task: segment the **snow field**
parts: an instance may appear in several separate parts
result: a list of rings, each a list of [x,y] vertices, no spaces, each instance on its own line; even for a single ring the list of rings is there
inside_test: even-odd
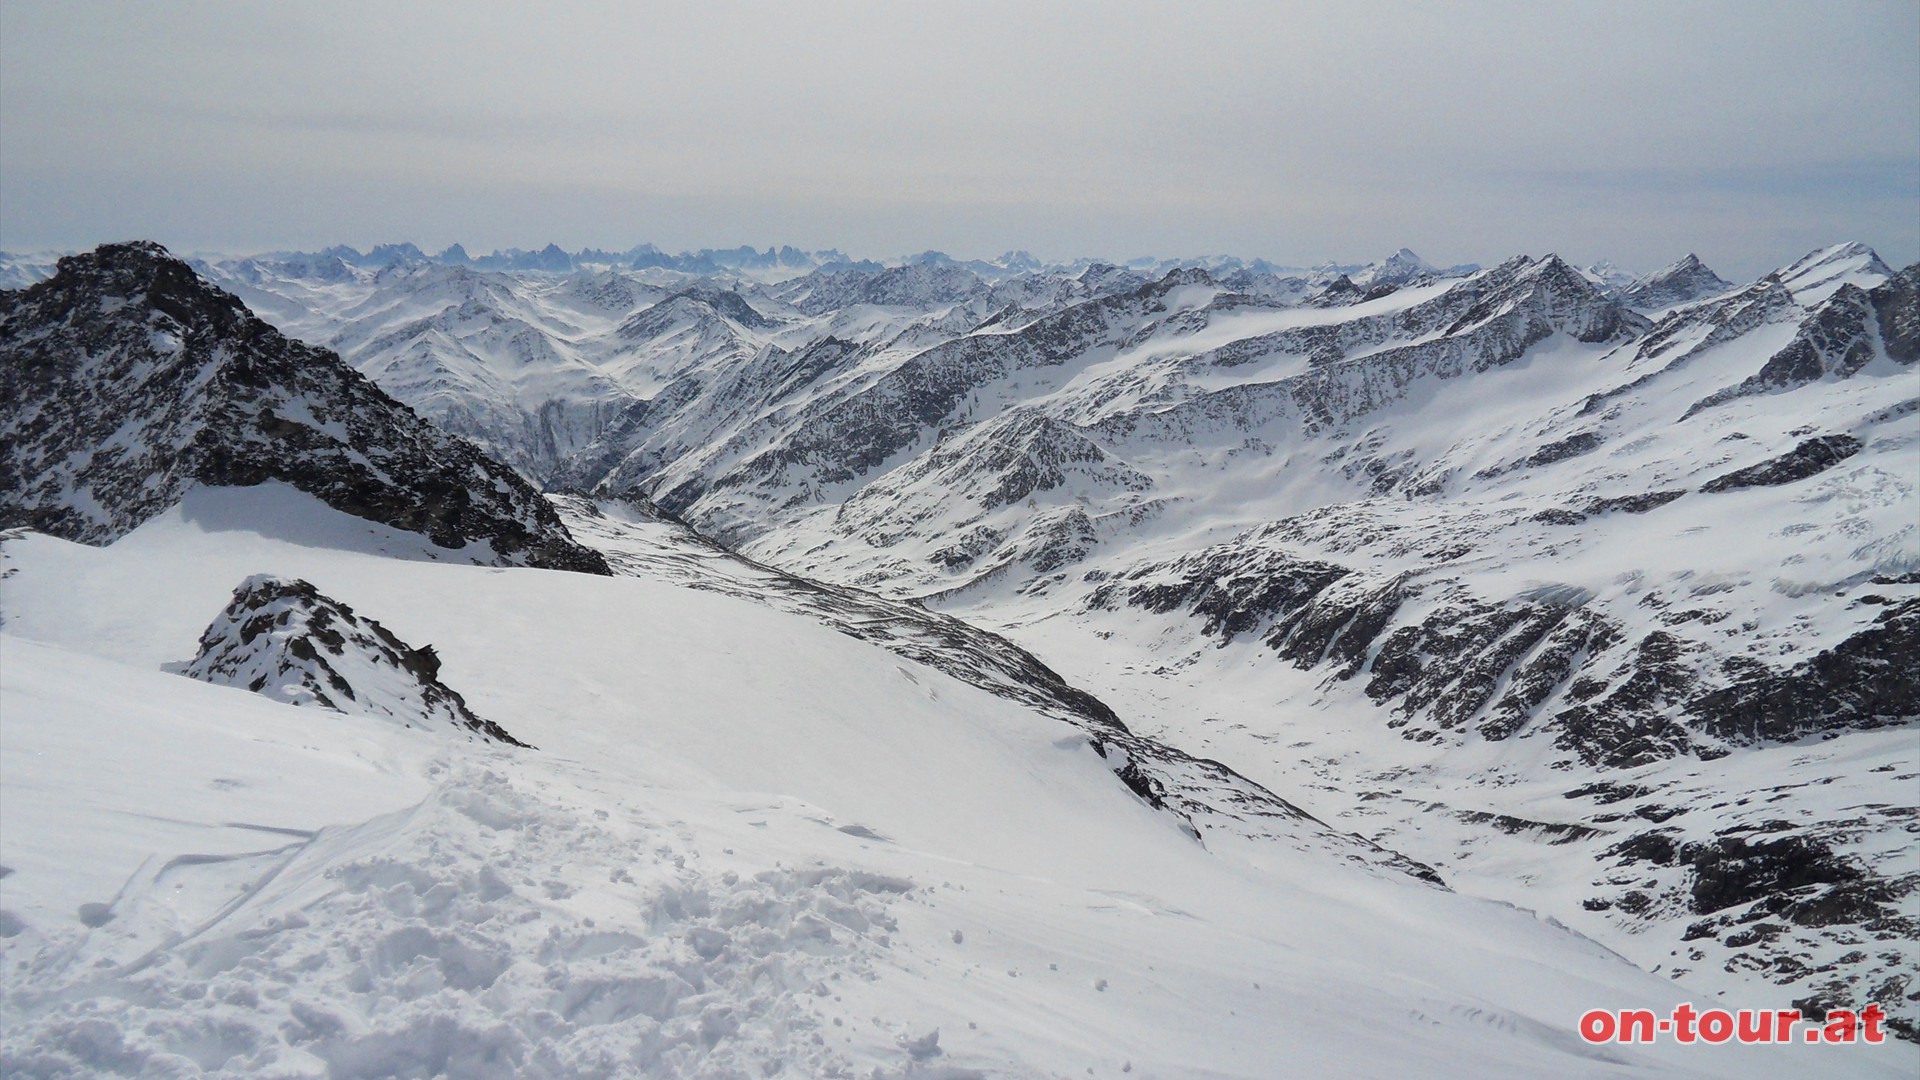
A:
[[[748,601],[649,581],[441,564],[300,542],[352,532],[332,511],[266,487],[201,493],[105,550],[29,535],[6,540],[0,750],[4,795],[0,1050],[9,1076],[260,1076],[1127,1077],[1407,1076],[1446,1062],[1466,1076],[1792,1075],[1810,1065],[1898,1076],[1901,1060],[1866,1052],[1588,1048],[1572,1027],[1586,1007],[1671,1007],[1681,992],[1592,944],[1522,912],[1268,843],[1220,841],[1210,851],[1118,784],[1076,731],[882,650]],[[478,713],[542,748],[529,752],[455,741],[381,720],[295,707],[169,674],[240,581],[254,572],[301,578],[444,659],[441,675]]]

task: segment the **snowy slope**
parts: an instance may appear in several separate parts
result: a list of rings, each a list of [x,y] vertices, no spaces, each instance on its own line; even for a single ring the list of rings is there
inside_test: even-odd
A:
[[[1590,1049],[1570,1034],[1573,1018],[1596,1002],[1666,1008],[1681,992],[1526,912],[1273,844],[1200,845],[1117,784],[1081,735],[1053,720],[795,615],[665,582],[400,560],[207,525],[272,512],[291,533],[352,528],[311,499],[298,511],[270,492],[211,489],[102,550],[30,534],[5,541],[4,798],[6,1059],[9,1075],[614,1076],[1084,1076],[1407,1075],[1440,1061],[1471,1075],[1792,1075],[1814,1067],[1896,1076],[1911,1064],[1905,1048]],[[398,636],[435,646],[470,702],[543,749],[495,748],[364,718],[299,708],[169,674],[238,579],[256,571],[309,580],[349,603],[379,600]]]

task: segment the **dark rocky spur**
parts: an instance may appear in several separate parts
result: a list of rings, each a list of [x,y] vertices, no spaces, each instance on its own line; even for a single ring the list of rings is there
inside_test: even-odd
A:
[[[289,339],[155,243],[109,244],[87,254],[63,258],[54,277],[25,290],[0,292],[0,519],[87,543],[108,543],[180,501],[189,486],[244,487],[277,480],[346,513],[428,538],[434,545],[478,562],[607,573],[604,558],[574,542],[550,506],[525,481],[463,440],[444,434],[346,365],[336,354]]]
[[[180,673],[213,684],[235,686],[286,703],[370,716],[430,730],[451,730],[486,740],[527,747],[496,723],[474,715],[462,696],[439,679],[441,661],[431,646],[416,648],[405,643],[375,620],[361,616],[304,580],[252,575],[235,590],[232,600],[201,636],[197,655]]]

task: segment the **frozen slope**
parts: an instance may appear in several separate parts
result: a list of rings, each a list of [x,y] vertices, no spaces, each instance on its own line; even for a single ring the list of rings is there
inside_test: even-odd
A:
[[[5,540],[2,756],[5,1054],[8,1075],[549,1076],[1403,1076],[1442,1067],[1463,1076],[1802,1075],[1811,1068],[1900,1076],[1912,1048],[1589,1050],[1571,1032],[1585,1007],[1671,1006],[1679,992],[1594,945],[1518,910],[1269,844],[1203,846],[1120,787],[1077,731],[803,618],[723,595],[650,580],[427,563],[298,541],[354,527],[309,499],[247,489],[201,492],[101,550],[29,533]],[[541,751],[513,750],[290,705],[168,674],[241,580],[260,572],[298,579],[370,611],[404,641],[438,649],[447,685]],[[229,525],[273,509],[278,539]]]

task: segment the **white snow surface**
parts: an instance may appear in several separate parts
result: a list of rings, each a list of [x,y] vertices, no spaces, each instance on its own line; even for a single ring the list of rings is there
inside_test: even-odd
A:
[[[1912,1047],[1585,1047],[1573,1026],[1587,1007],[1668,1009],[1687,993],[1527,911],[1269,845],[1203,847],[1119,785],[1077,731],[787,612],[659,581],[433,563],[329,544],[353,529],[318,503],[280,490],[203,491],[103,550],[25,533],[6,538],[0,648],[1,1051],[7,1076],[904,1077],[1636,1076],[1912,1075]],[[539,751],[511,749],[275,701],[169,674],[240,581],[257,572],[304,579],[443,658],[442,679]]]

